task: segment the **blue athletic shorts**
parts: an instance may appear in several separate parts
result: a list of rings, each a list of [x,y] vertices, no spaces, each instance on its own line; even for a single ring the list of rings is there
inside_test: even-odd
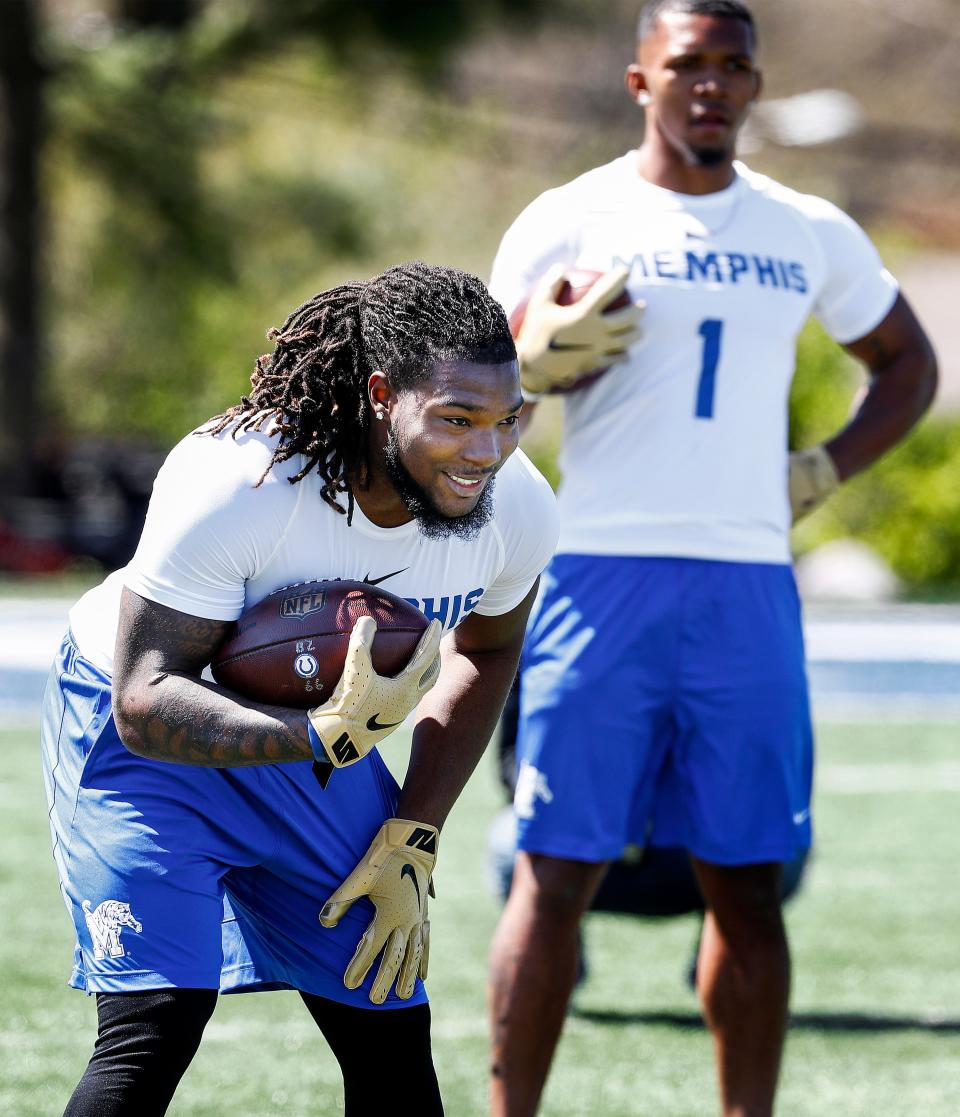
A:
[[[392,992],[381,1007],[367,999],[377,964],[360,989],[350,991],[342,984],[344,971],[374,910],[368,900],[357,901],[335,929],[324,929],[317,918],[324,901],[354,868],[384,820],[393,816],[398,787],[377,753],[349,768],[334,771],[322,789],[310,762],[218,769],[159,762],[132,755],[120,741],[111,712],[110,679],[83,658],[68,635],[53,666],[45,694],[41,735],[44,773],[54,851],[62,894],[75,927],[77,942],[71,986],[91,992],[121,992],[172,987],[215,988],[225,992],[288,987],[367,1009],[407,1007],[427,1001],[419,979],[411,1000],[402,1001]]]
[[[730,865],[791,860],[811,843],[810,805],[813,751],[799,602],[790,566],[651,557],[620,557],[557,555],[544,575],[542,594],[529,625],[523,655],[516,800],[519,848],[560,858],[595,862],[618,858],[626,844],[682,846],[704,861]]]

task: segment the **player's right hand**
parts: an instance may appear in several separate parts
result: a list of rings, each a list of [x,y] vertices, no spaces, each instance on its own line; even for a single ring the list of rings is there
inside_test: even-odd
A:
[[[627,349],[642,336],[640,324],[644,308],[642,302],[604,313],[605,308],[625,292],[628,269],[621,266],[606,273],[576,302],[567,306],[558,305],[556,298],[564,282],[564,266],[556,264],[539,282],[531,295],[516,342],[522,388],[528,399],[553,390],[568,388],[581,378],[599,369],[605,369],[627,360]]]
[[[358,989],[382,950],[383,956],[369,995],[371,1002],[382,1004],[395,980],[397,997],[408,1000],[413,993],[417,976],[426,979],[429,953],[429,921],[427,917],[427,897],[432,894],[432,875],[436,861],[440,832],[430,824],[395,818],[385,821],[363,858],[347,878],[325,902],[319,918],[324,927],[334,927],[358,898],[365,897],[374,905],[375,914],[361,938],[344,975],[344,985],[350,989]]]
[[[835,464],[823,444],[808,449],[790,453],[788,467],[788,489],[793,523],[813,511],[835,491],[840,482]]]
[[[346,767],[365,757],[371,749],[397,728],[436,682],[440,668],[441,623],[436,619],[429,624],[406,667],[395,677],[380,676],[374,669],[371,658],[371,649],[376,631],[376,621],[365,615],[357,620],[351,633],[342,675],[329,700],[308,712],[311,742],[317,759],[328,760],[336,767]]]

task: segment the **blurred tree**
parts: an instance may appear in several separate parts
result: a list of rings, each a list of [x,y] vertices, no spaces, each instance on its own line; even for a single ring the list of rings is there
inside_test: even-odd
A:
[[[179,30],[185,27],[196,13],[196,3],[192,0],[120,0],[118,10],[121,20],[140,28],[157,27]]]
[[[436,80],[451,49],[487,22],[534,13],[545,0],[367,0],[285,0],[123,0],[70,21],[61,11],[44,36],[51,72],[42,70],[32,0],[5,0],[0,10],[0,68],[4,183],[0,238],[0,399],[0,460],[8,498],[28,491],[27,462],[45,425],[133,434],[182,428],[184,393],[205,402],[206,364],[230,314],[246,309],[238,291],[253,211],[268,229],[286,214],[286,233],[307,215],[311,223],[299,236],[319,254],[340,252],[363,235],[347,191],[252,166],[241,182],[218,183],[211,156],[229,124],[212,104],[216,89],[262,61],[312,52],[334,72],[370,66],[370,50],[398,61],[422,80]],[[68,213],[53,213],[53,235],[73,238],[84,258],[58,259],[53,270],[56,384],[44,386],[38,315],[37,258],[41,241],[38,163],[45,150],[47,181],[59,201],[69,194],[75,204]],[[87,330],[71,332],[68,309],[87,299]]]
[[[800,522],[793,535],[794,549],[802,553],[832,539],[854,537],[870,545],[885,559],[912,595],[955,595],[960,581],[960,420],[936,414],[925,419],[917,429],[875,465],[843,486],[821,509]],[[790,446],[799,449],[822,441],[844,424],[863,371],[813,322],[802,333],[798,351],[798,370],[791,393]]]
[[[0,31],[0,233],[0,477],[0,517],[7,517],[10,498],[28,487],[31,435],[36,423],[41,354],[37,248],[39,223],[38,152],[44,129],[42,90],[44,75],[38,56],[37,33],[32,0],[5,0]]]

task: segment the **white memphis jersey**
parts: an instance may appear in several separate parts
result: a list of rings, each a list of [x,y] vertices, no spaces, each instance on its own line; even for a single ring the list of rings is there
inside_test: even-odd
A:
[[[141,596],[193,616],[228,621],[278,588],[302,581],[337,578],[369,581],[412,601],[429,619],[438,618],[449,631],[471,614],[501,615],[521,603],[553,553],[557,536],[556,501],[548,484],[518,449],[495,477],[494,515],[473,540],[424,538],[414,521],[395,528],[379,528],[355,505],[351,524],[320,498],[321,482],[315,470],[294,485],[287,482],[305,463],[299,455],[271,470],[258,488],[277,439],[268,433],[246,432],[233,439],[229,430],[218,435],[190,434],[171,451],[156,479],[141,541],[131,562],[88,593],[70,611],[70,626],[82,655],[104,671],[111,672],[121,592],[125,585]]]
[[[491,291],[510,313],[552,264],[603,271],[621,263],[630,269],[629,292],[646,303],[643,338],[631,350],[630,359],[587,387],[565,397],[559,551],[569,553],[679,556],[735,561],[788,563],[790,518],[786,484],[787,406],[798,334],[809,315],[815,315],[838,342],[857,341],[881,322],[894,303],[898,287],[860,227],[828,201],[797,193],[736,163],[735,181],[723,191],[701,196],[682,195],[647,183],[639,174],[634,151],[536,199],[506,232],[492,270]]]

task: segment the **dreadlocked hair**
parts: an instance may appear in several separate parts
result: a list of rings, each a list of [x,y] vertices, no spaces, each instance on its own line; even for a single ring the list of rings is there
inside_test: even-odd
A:
[[[234,439],[241,431],[261,430],[267,423],[279,436],[259,486],[273,467],[302,454],[304,465],[288,481],[296,484],[315,468],[323,481],[321,495],[325,502],[352,521],[355,482],[363,483],[368,474],[367,448],[371,411],[367,390],[368,378],[375,369],[384,373],[393,388],[400,392],[428,378],[438,364],[459,358],[481,364],[498,364],[515,359],[516,352],[505,313],[476,276],[453,269],[416,262],[392,267],[369,281],[347,283],[319,293],[292,312],[281,327],[267,332],[275,351],[257,358],[249,394],[211,421],[201,434],[218,434],[231,426]]]

